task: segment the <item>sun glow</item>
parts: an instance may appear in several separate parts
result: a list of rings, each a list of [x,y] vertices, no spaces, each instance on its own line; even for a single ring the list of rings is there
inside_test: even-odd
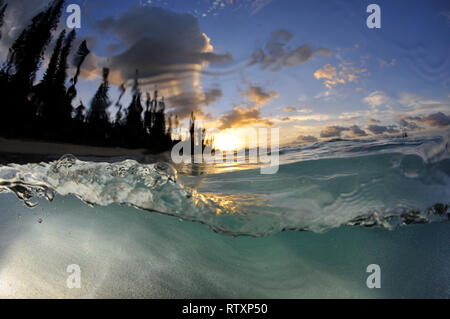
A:
[[[214,135],[214,147],[218,149],[223,151],[238,150],[245,147],[245,140],[240,137],[246,135],[240,134],[239,130],[233,129],[228,129]]]

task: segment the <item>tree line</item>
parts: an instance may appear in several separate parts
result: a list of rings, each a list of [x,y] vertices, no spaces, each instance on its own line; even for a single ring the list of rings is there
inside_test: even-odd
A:
[[[36,75],[42,66],[45,51],[51,42],[61,16],[65,0],[53,0],[42,12],[38,13],[21,33],[9,49],[6,60],[0,67],[0,135],[9,138],[28,138],[90,145],[132,148],[145,148],[154,152],[170,150],[177,141],[172,138],[174,130],[179,126],[178,116],[166,115],[165,99],[159,97],[156,90],[153,95],[141,92],[138,80],[138,70],[131,89],[131,101],[127,108],[123,108],[121,100],[126,91],[125,84],[120,85],[120,96],[114,104],[109,97],[110,84],[108,80],[109,70],[104,67],[101,82],[87,109],[80,100],[80,105],[72,105],[77,93],[77,85],[82,65],[90,53],[86,41],[83,41],[73,54],[73,61],[69,61],[76,36],[75,28],[69,32],[62,30],[57,37],[42,80],[36,83]],[[0,0],[0,31],[3,25],[7,5]],[[108,109],[113,106],[117,108],[115,118],[111,120]],[[68,70],[71,63],[76,71],[72,78],[68,78]],[[194,124],[195,116],[191,115],[190,134],[195,129]]]

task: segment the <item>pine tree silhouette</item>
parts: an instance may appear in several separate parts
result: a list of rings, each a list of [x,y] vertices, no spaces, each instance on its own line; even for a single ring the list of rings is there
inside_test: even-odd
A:
[[[44,11],[34,17],[31,24],[22,32],[11,48],[9,58],[7,62],[7,67],[8,73],[12,71],[12,81],[22,89],[27,89],[31,88],[35,78],[36,73],[40,66],[43,58],[44,51],[51,39],[51,33],[56,29],[61,13],[64,0],[60,0],[54,2]]]
[[[124,127],[126,134],[127,138],[126,143],[134,148],[139,146],[145,138],[144,132],[144,128],[141,117],[142,115],[143,109],[141,101],[141,92],[139,87],[138,76],[138,72],[136,69],[136,75],[132,89],[132,99],[130,104],[128,107]]]
[[[120,86],[120,95],[116,103],[119,108],[114,122],[110,122],[107,110],[111,104],[108,94],[109,90],[109,69],[103,68],[103,80],[91,101],[88,111],[82,102],[74,109],[72,103],[77,94],[76,85],[81,72],[81,66],[90,52],[85,41],[81,43],[72,61],[76,71],[68,89],[66,89],[67,80],[68,60],[76,34],[74,29],[67,36],[64,30],[60,33],[54,45],[53,51],[41,82],[35,85],[36,72],[41,69],[45,50],[52,38],[52,33],[56,28],[61,15],[64,0],[53,0],[45,10],[36,15],[15,41],[9,51],[7,59],[0,69],[0,94],[2,98],[0,122],[0,135],[14,138],[23,137],[84,144],[107,146],[119,146],[127,148],[146,148],[153,152],[169,150],[175,143],[171,137],[179,123],[178,117],[173,115],[165,116],[166,105],[163,97],[160,101],[156,90],[152,99],[148,93],[144,111],[137,71],[132,90],[132,100],[126,111],[122,110],[121,100],[126,92],[125,83]],[[4,16],[7,6],[0,0],[0,28],[3,23]]]
[[[59,56],[58,68],[55,75],[55,83],[56,87],[59,87],[64,88],[65,86],[65,82],[67,75],[67,62],[71,47],[76,35],[75,29],[73,29],[66,38],[64,42],[64,46],[61,51],[60,58]]]
[[[84,113],[86,108],[84,106],[82,101],[80,101],[80,105],[75,109],[75,114],[74,118],[77,123],[84,123],[85,119]]]
[[[61,50],[63,43],[66,31],[62,30],[56,42],[48,67],[40,84],[36,86],[35,90],[38,96],[34,102],[37,108],[37,114],[39,117],[46,118],[51,116],[51,99],[53,98],[52,91],[56,78],[56,73],[58,66],[60,55]]]
[[[67,99],[70,104],[77,94],[76,87],[77,82],[78,84],[78,78],[81,72],[81,67],[87,56],[89,55],[90,51],[87,46],[87,44],[86,40],[84,40],[79,47],[74,57],[73,61],[73,65],[76,66],[76,73],[72,80],[72,84],[67,91]]]
[[[152,136],[153,137],[159,139],[164,138],[166,134],[165,115],[165,104],[164,99],[163,97],[162,101],[156,101],[157,105],[157,107],[153,116],[154,118],[154,122],[153,127],[151,132]]]
[[[108,78],[109,74],[109,69],[104,67],[103,72],[103,80],[101,84],[93,98],[91,102],[90,109],[87,118],[88,123],[92,124],[96,124],[102,122],[108,122],[108,116],[106,112],[107,109],[111,104],[110,100],[108,96],[109,86]]]
[[[91,102],[90,109],[87,116],[87,121],[89,129],[89,134],[92,138],[94,143],[100,145],[105,144],[110,134],[110,128],[107,110],[111,104],[108,94],[109,88],[108,75],[109,77],[109,69],[104,67],[103,72],[103,80]]]
[[[57,70],[60,57],[60,54],[66,32],[65,30],[62,30],[56,42],[50,61],[47,69],[44,75],[42,82],[42,84],[48,87],[52,87],[55,81],[56,77],[56,72]]]
[[[144,129],[145,127],[146,134],[151,134],[151,130],[153,121],[153,114],[152,109],[153,101],[152,101],[150,93],[147,92],[146,95],[146,109],[144,115]]]
[[[173,120],[174,122],[173,114],[170,114],[168,117],[167,121],[168,123],[166,135],[168,135],[168,136],[172,137],[173,127]]]
[[[58,64],[58,68],[55,75],[55,80],[54,87],[55,93],[54,99],[56,103],[55,114],[58,117],[59,121],[63,127],[67,127],[66,125],[70,122],[72,111],[73,111],[71,103],[67,98],[65,81],[67,77],[67,62],[71,47],[76,35],[75,29],[73,29],[66,38],[64,42],[64,45],[61,51]]]
[[[4,134],[9,135],[27,135],[36,130],[36,123],[34,119],[36,111],[36,107],[31,107],[29,101],[33,99],[34,92],[32,88],[36,73],[40,67],[42,62],[44,51],[51,39],[52,31],[55,30],[59,20],[64,0],[59,0],[51,3],[46,10],[38,14],[33,18],[31,23],[19,36],[10,49],[6,63],[2,68],[2,78],[6,79],[7,85],[0,85],[0,95],[4,97],[4,103],[8,106],[4,113],[4,119],[0,125]]]
[[[121,124],[122,120],[122,110],[123,104],[122,106],[121,100],[126,91],[125,83],[123,83],[119,88],[121,93],[120,94],[117,101],[116,100],[115,106],[118,107],[118,112],[117,110],[115,121],[114,123],[116,126]]]

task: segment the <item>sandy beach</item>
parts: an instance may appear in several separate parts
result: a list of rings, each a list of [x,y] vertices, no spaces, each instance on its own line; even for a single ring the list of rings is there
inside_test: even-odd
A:
[[[93,160],[101,160],[104,158],[111,158],[124,157],[134,159],[143,162],[153,162],[157,159],[163,159],[168,158],[168,154],[164,153],[160,154],[149,154],[147,149],[133,149],[101,147],[50,142],[25,140],[0,138],[0,163],[6,163],[13,162],[17,163],[34,162],[57,159],[66,154],[73,154],[81,159],[86,158]]]

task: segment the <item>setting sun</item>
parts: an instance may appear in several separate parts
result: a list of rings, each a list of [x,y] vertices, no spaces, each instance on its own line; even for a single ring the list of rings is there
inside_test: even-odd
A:
[[[214,136],[214,147],[223,151],[227,151],[239,149],[244,147],[245,145],[245,141],[240,138],[241,134],[239,134],[238,130],[232,129],[228,129],[219,133]]]

